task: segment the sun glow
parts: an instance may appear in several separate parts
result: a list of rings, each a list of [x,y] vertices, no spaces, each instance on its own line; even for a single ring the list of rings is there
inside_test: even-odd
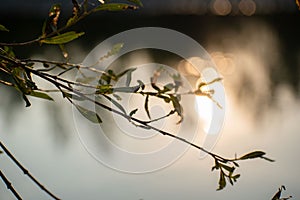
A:
[[[212,119],[213,109],[213,104],[212,100],[205,96],[196,96],[196,108],[201,121],[202,126],[201,128],[206,132],[208,132]]]

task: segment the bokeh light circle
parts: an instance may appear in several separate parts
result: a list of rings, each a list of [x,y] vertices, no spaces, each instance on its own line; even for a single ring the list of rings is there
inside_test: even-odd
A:
[[[96,112],[102,119],[104,123],[94,124],[85,119],[74,106],[73,111],[73,117],[80,140],[87,151],[99,162],[113,169],[124,172],[131,173],[143,173],[155,171],[168,166],[173,163],[184,154],[189,147],[188,145],[176,139],[159,134],[157,131],[147,130],[134,126],[125,118],[107,111],[99,106],[95,105],[95,101],[102,103],[110,108],[117,109],[115,104],[98,97],[95,95],[91,95],[92,101],[78,101],[77,104],[89,110]],[[107,71],[113,63],[126,54],[137,50],[146,49],[153,49],[170,52],[182,58],[181,64],[185,62],[189,63],[190,70],[186,70],[175,66],[168,66],[160,63],[152,62],[130,67],[137,68],[132,74],[131,84],[136,85],[138,80],[143,80],[146,86],[150,84],[149,79],[158,68],[163,68],[165,76],[158,80],[157,85],[163,85],[173,80],[170,75],[180,74],[183,84],[182,90],[189,91],[194,91],[196,88],[196,84],[199,79],[205,82],[209,82],[216,78],[220,77],[213,62],[208,54],[203,47],[194,40],[186,35],[176,31],[164,28],[154,27],[146,27],[128,30],[115,35],[105,40],[96,46],[87,56],[82,64],[85,66],[90,66],[99,71]],[[211,104],[211,118],[210,123],[204,132],[201,120],[195,107],[197,103],[195,95],[182,95],[181,102],[184,112],[184,119],[182,123],[176,125],[176,121],[179,117],[175,115],[150,124],[193,143],[200,133],[205,136],[199,145],[209,150],[213,148],[221,131],[225,113],[225,92],[222,82],[217,82],[208,87],[209,90],[214,90],[214,100],[223,106],[221,110],[216,104]],[[127,113],[138,106],[137,116],[143,118],[143,100],[138,98],[135,94],[121,95],[121,100],[117,100],[125,109]],[[162,116],[167,114],[170,107],[166,104],[159,102],[152,98],[149,107],[150,112],[157,117]],[[123,43],[123,47],[119,51],[109,56],[104,56],[117,44]],[[81,72],[77,74],[76,80],[84,77],[95,76],[95,72],[87,70],[85,74]],[[95,94],[96,89],[83,87],[76,88],[85,94]],[[124,85],[124,80],[120,79],[114,86],[115,87]],[[97,79],[89,84],[97,85]],[[99,58],[106,57],[99,62]],[[183,69],[186,73],[181,73]]]

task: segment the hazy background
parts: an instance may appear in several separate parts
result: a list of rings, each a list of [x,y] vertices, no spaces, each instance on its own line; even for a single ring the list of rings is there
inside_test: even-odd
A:
[[[101,41],[121,31],[144,26],[156,26],[170,28],[186,34],[198,41],[210,54],[224,78],[227,100],[225,125],[214,152],[230,157],[236,153],[240,155],[249,151],[258,149],[267,152],[268,156],[275,159],[276,163],[269,163],[262,160],[242,162],[239,171],[241,177],[234,187],[228,186],[222,191],[216,192],[219,174],[210,172],[212,160],[208,157],[199,161],[196,150],[191,149],[173,165],[157,172],[139,175],[125,174],[110,169],[100,164],[87,153],[80,142],[74,126],[71,105],[57,97],[55,103],[43,101],[32,98],[32,106],[26,109],[21,97],[13,91],[1,85],[0,104],[0,139],[22,163],[48,188],[63,199],[110,199],[115,200],[150,199],[210,199],[214,200],[223,199],[270,199],[280,185],[287,186],[286,196],[292,195],[297,199],[300,195],[299,189],[300,179],[299,169],[300,115],[300,53],[299,24],[300,14],[293,0],[261,1],[242,0],[222,1],[192,1],[177,0],[160,1],[144,1],[145,8],[135,12],[97,14],[80,23],[76,28],[85,31],[86,35],[73,44],[67,46],[72,58],[71,62],[81,62],[89,51]],[[38,36],[49,6],[56,1],[11,1],[2,1],[0,8],[0,23],[10,29],[11,33],[0,33],[0,40],[8,42],[29,40]],[[49,199],[49,197],[37,188],[3,153],[0,164],[2,170],[25,199]],[[57,49],[34,46],[38,49],[32,51],[22,48],[15,48],[21,57],[42,57],[60,61],[61,56]],[[0,199],[15,199],[1,181],[0,186]],[[70,3],[62,0],[66,12],[71,10]],[[152,55],[142,55],[148,58]]]

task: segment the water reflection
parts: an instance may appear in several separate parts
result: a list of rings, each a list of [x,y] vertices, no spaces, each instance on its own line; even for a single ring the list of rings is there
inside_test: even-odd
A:
[[[235,21],[237,24],[227,25],[221,32],[216,28],[211,28],[205,36],[207,48],[223,76],[228,99],[227,114],[223,135],[213,151],[230,156],[236,153],[240,154],[253,149],[263,149],[278,162],[273,164],[257,161],[242,164],[241,174],[242,178],[235,186],[219,193],[214,191],[217,185],[217,175],[210,173],[211,160],[207,159],[199,161],[192,153],[196,151],[191,149],[184,157],[170,167],[157,173],[134,176],[118,173],[100,165],[90,157],[80,144],[69,115],[71,107],[66,103],[51,104],[37,100],[33,100],[33,106],[28,109],[23,108],[23,101],[13,93],[8,92],[1,87],[1,122],[1,140],[8,145],[20,160],[44,183],[64,199],[140,199],[161,199],[162,195],[166,199],[197,199],[201,198],[208,199],[270,199],[275,189],[282,184],[286,185],[291,195],[300,197],[298,188],[299,182],[298,165],[300,105],[299,100],[299,47],[296,47],[300,39],[290,42],[273,26],[266,21],[256,20],[252,21]],[[5,158],[1,159],[1,167],[21,193],[28,199],[48,199],[38,190]],[[194,71],[187,66],[184,62],[169,60],[170,64],[175,66],[179,65],[182,71],[194,75]],[[0,199],[13,199],[9,192],[1,184],[0,193]],[[69,142],[59,144],[65,147],[58,150],[55,145],[58,140]],[[150,59],[151,55],[141,53],[138,58]],[[137,58],[132,57],[129,64],[136,64]],[[199,34],[203,34],[202,30],[197,30]],[[58,139],[53,141],[53,134]],[[59,95],[54,99],[60,99]]]

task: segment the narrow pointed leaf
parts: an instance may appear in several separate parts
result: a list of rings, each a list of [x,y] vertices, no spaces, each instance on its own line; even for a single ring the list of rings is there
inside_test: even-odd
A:
[[[0,31],[4,31],[9,32],[9,31],[4,25],[0,24]]]
[[[103,96],[107,99],[114,105],[122,112],[126,115],[126,112],[123,106],[115,100],[110,97],[106,95]]]
[[[149,119],[151,119],[150,113],[149,110],[149,105],[148,107],[149,101],[149,95],[147,95],[145,101],[144,107],[146,112]]]
[[[54,101],[53,98],[48,95],[48,94],[40,92],[33,91],[28,95],[35,97],[44,99],[52,101]]]
[[[129,5],[131,4],[115,3],[110,3],[108,4],[103,4],[99,6],[94,10],[97,11],[120,11],[130,9],[135,10],[139,8],[137,6]]]
[[[241,160],[249,159],[260,158],[266,154],[265,152],[259,151],[255,151],[250,153],[249,153],[239,158]]]
[[[42,40],[41,39],[41,43],[52,44],[64,44],[76,39],[84,34],[84,32],[77,33],[74,31],[69,31],[71,32],[67,32],[60,35],[55,36],[50,38],[46,38]]]
[[[129,116],[133,116],[138,110],[139,109],[136,109],[132,110],[129,114]]]
[[[82,115],[83,116],[87,119],[93,123],[102,123],[102,121],[98,114],[94,112],[82,107],[78,105],[74,104],[77,109]]]

